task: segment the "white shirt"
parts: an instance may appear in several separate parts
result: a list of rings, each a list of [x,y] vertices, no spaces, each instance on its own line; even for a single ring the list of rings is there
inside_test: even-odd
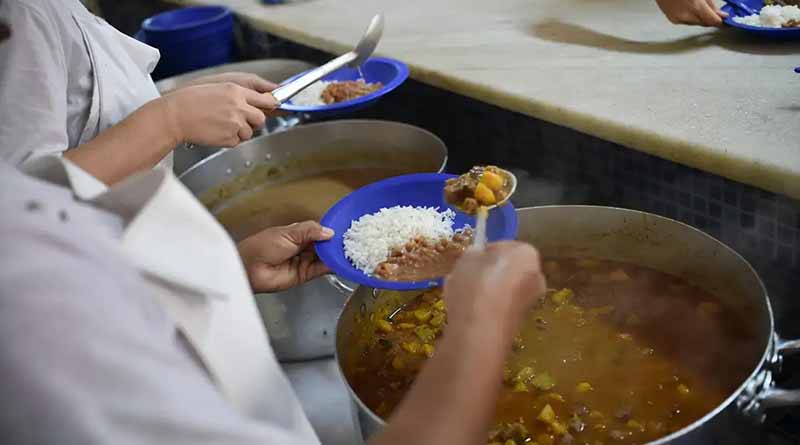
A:
[[[260,444],[319,444],[271,350],[235,246],[224,230],[172,174],[161,167],[133,177],[109,189],[71,163],[58,157],[43,157],[28,165],[38,178],[27,176],[0,161],[0,370],[4,391],[0,403],[0,435],[4,444]]]
[[[0,16],[12,26],[12,37],[0,45],[0,158],[14,164],[20,164],[41,155],[59,153],[91,140],[99,133],[116,124],[145,103],[160,96],[150,76],[159,58],[159,51],[119,32],[102,19],[93,15],[77,0],[2,0],[0,4]],[[171,168],[172,154],[164,160],[164,165]]]

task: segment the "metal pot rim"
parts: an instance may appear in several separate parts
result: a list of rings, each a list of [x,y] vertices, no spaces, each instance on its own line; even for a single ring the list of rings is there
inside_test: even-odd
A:
[[[584,205],[544,205],[518,208],[517,212],[548,208],[572,208],[605,209],[623,212],[633,215],[641,215],[680,225],[706,237],[734,255],[738,259],[743,262],[756,278],[763,295],[769,320],[769,331],[765,335],[769,336],[763,353],[751,372],[733,392],[717,406],[708,412],[704,416],[681,429],[654,441],[648,442],[644,445],[663,445],[698,428],[718,415],[735,401],[742,393],[748,385],[752,383],[763,370],[764,365],[772,354],[776,336],[774,322],[774,316],[765,285],[758,274],[749,262],[741,255],[733,249],[710,235],[688,224],[669,218],[643,211],[610,206]],[[351,398],[359,408],[378,424],[384,427],[386,422],[365,405],[355,393],[347,379],[339,359],[339,352],[337,347],[334,355],[339,373],[344,381]],[[337,319],[336,341],[338,345],[339,328],[342,318],[343,311]],[[349,305],[355,292],[345,300],[345,307]]]
[[[346,124],[386,124],[398,127],[404,127],[418,131],[432,138],[445,148],[443,158],[437,172],[442,172],[445,168],[449,159],[449,152],[445,143],[436,135],[426,129],[413,125],[405,123],[393,121],[374,119],[343,119],[298,125],[276,133],[268,133],[258,138],[267,138],[271,136],[301,131],[305,129],[327,126]],[[202,168],[208,163],[224,155],[235,148],[223,148],[218,151],[210,155],[193,165],[178,176],[179,180]],[[249,141],[255,140],[255,138]]]

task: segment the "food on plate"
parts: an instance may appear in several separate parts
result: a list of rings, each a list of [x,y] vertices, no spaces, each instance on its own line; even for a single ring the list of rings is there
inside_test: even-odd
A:
[[[352,100],[373,93],[384,86],[381,82],[368,83],[362,79],[350,81],[318,81],[306,88],[291,99],[292,104],[303,106],[322,106]]]
[[[800,0],[765,0],[764,4],[767,5],[792,6],[790,5],[799,6],[800,6]]]
[[[447,180],[444,191],[446,201],[466,213],[474,214],[480,206],[489,206],[494,205],[505,200],[511,191],[511,181],[503,170],[493,166],[476,166],[463,175]]]
[[[770,28],[787,28],[800,27],[800,7],[794,5],[786,6],[776,5],[763,6],[759,14],[755,14],[747,16],[734,17],[733,20],[738,23],[750,26]]]
[[[325,104],[332,104],[352,100],[372,93],[378,90],[383,86],[381,82],[369,83],[362,79],[351,81],[342,81],[332,82],[328,84],[321,94],[321,98]]]
[[[439,208],[427,207],[396,206],[389,208],[384,208],[373,214],[367,214],[352,222],[343,237],[345,256],[356,268],[369,275],[374,275],[390,281],[415,281],[438,278],[449,272],[455,261],[471,240],[471,232],[467,226],[457,230],[453,228],[455,213],[448,209],[440,213]]]
[[[490,444],[640,444],[650,442],[687,426],[718,406],[747,377],[749,364],[757,360],[759,347],[753,328],[715,296],[677,277],[637,265],[590,258],[546,258],[542,264],[551,288],[530,312],[514,342],[503,372],[501,393],[497,402],[494,423],[485,441]],[[438,288],[401,300],[390,299],[359,318],[353,345],[341,358],[345,376],[362,403],[386,420],[404,397],[425,361],[436,354],[437,340],[447,334],[447,307]]]
[[[437,241],[422,237],[418,237],[403,245],[393,249],[388,258],[377,266],[374,272],[376,276],[389,281],[417,281],[445,276],[450,272],[456,261],[472,242],[472,232],[470,228],[455,233],[451,238],[442,238]]]
[[[300,178],[292,168],[267,167],[248,176],[234,180],[234,184],[254,182],[261,185],[240,193],[234,193],[232,197],[228,198],[230,187],[226,186],[213,189],[203,197],[203,202],[210,206],[212,211],[220,222],[237,241],[268,227],[286,225],[307,220],[319,220],[329,208],[349,193],[367,184],[409,172],[409,168],[393,168],[357,167],[328,170],[313,174],[306,173],[316,168],[312,162],[301,162],[296,169],[302,171]],[[218,199],[221,194],[224,198]]]

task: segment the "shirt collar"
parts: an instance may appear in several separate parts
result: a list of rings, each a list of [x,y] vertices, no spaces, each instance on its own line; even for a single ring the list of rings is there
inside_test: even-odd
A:
[[[235,244],[223,228],[202,205],[170,171],[160,168],[137,174],[109,188],[76,165],[61,157],[47,156],[30,163],[26,170],[30,174],[71,189],[76,197],[121,217],[123,221],[122,248],[140,270],[150,276],[195,293],[226,299],[232,290],[242,289],[241,281],[248,282]]]

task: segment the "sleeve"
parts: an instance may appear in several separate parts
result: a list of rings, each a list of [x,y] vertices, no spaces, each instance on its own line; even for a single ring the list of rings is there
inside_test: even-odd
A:
[[[11,26],[11,38],[0,44],[0,121],[0,158],[18,166],[33,155],[62,152],[68,148],[67,119],[67,98],[68,66],[59,32],[60,28],[54,21],[35,6],[18,0],[0,0],[0,16]]]
[[[63,229],[70,224],[53,222],[48,226],[33,218],[9,225],[7,212],[5,224],[0,215],[0,239],[4,240],[0,269],[0,373],[3,377],[3,396],[0,400],[0,426],[4,444],[56,443],[71,444],[151,444],[206,445],[217,444],[300,445],[316,443],[289,430],[240,415],[219,393],[203,370],[192,358],[181,339],[155,308],[140,303],[144,300],[129,292],[138,275],[134,269],[126,272],[112,248],[101,249],[89,236]]]

